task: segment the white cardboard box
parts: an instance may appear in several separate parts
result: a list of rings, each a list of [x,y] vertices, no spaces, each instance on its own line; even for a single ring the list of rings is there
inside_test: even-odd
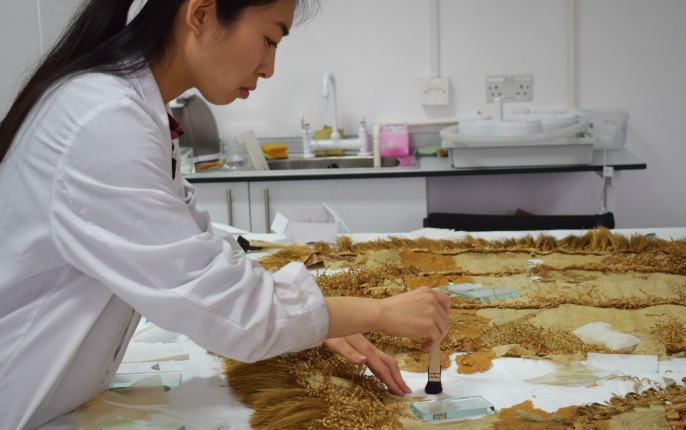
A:
[[[277,213],[271,225],[271,230],[278,234],[282,234],[297,243],[305,243],[321,241],[328,242],[335,242],[337,234],[350,231],[338,214],[325,204],[317,206],[312,206],[299,208],[295,210],[290,210]]]

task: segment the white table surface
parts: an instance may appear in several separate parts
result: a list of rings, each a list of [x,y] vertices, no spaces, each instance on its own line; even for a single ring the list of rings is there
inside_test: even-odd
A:
[[[153,361],[122,363],[118,373],[179,371],[183,374],[181,384],[167,392],[169,405],[150,407],[150,421],[156,423],[170,422],[183,424],[187,430],[230,429],[249,429],[250,410],[238,402],[231,394],[219,371],[220,360],[182,335],[168,332],[143,319],[126,353],[152,354]],[[602,379],[592,386],[557,386],[531,383],[526,380],[542,376],[554,370],[556,363],[518,358],[499,358],[494,360],[492,368],[485,372],[465,375],[457,373],[457,367],[453,358],[451,368],[442,371],[443,392],[439,397],[458,397],[481,395],[498,409],[509,407],[527,400],[532,400],[535,407],[551,412],[566,406],[606,401],[614,395],[623,395],[636,390],[635,381],[609,378]],[[679,381],[686,376],[686,358],[672,358],[659,362],[655,356],[589,354],[586,363],[594,369],[594,376],[605,377],[620,372],[666,385],[664,377]],[[686,237],[686,228],[613,230],[623,234],[653,234],[664,239],[678,239]],[[411,238],[421,237],[456,239],[463,237],[466,233],[435,229],[424,229],[413,232],[393,235]],[[425,396],[426,373],[403,372],[403,377],[417,396]],[[72,415],[66,415],[46,425],[42,429],[72,429],[80,427]],[[488,239],[525,235],[533,232],[484,232],[471,235]],[[364,241],[389,236],[372,234],[352,234],[353,241]],[[175,355],[181,351],[187,353],[188,359],[163,361],[170,348]],[[243,234],[250,239],[285,240],[281,236]],[[580,232],[571,230],[545,231],[545,233],[559,237]],[[646,384],[641,390],[649,388]]]

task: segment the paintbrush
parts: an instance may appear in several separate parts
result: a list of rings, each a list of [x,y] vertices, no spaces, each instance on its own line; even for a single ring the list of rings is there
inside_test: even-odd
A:
[[[438,394],[442,392],[441,374],[440,355],[440,342],[436,342],[433,346],[430,351],[428,367],[428,381],[425,388],[425,392],[428,394]]]
[[[278,248],[284,248],[293,245],[292,243],[278,242],[272,242],[257,240],[248,240],[242,236],[238,236],[237,241],[241,247],[245,252],[265,249]]]

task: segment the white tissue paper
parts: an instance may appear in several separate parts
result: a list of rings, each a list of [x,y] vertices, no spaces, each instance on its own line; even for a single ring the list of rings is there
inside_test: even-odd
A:
[[[603,322],[594,322],[585,325],[573,331],[573,334],[579,338],[584,344],[594,344],[603,346],[613,351],[620,351],[632,349],[640,342],[640,338],[613,330],[610,324]]]

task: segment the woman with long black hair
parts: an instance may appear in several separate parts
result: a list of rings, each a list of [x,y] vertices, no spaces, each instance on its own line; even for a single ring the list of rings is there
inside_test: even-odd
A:
[[[325,298],[303,265],[293,263],[272,275],[247,258],[233,238],[212,228],[208,214],[196,207],[195,189],[181,177],[173,135],[181,131],[164,105],[194,87],[210,102],[223,105],[248,96],[260,80],[273,75],[276,47],[297,19],[307,16],[311,3],[301,0],[148,0],[140,12],[127,24],[131,0],[87,0],[65,34],[26,83],[0,125],[0,390],[0,413],[3,428],[34,428],[79,406],[106,388],[119,364],[141,314],[166,329],[182,333],[213,352],[247,362],[325,344],[354,363],[365,364],[397,395],[408,393],[395,361],[372,346],[360,333],[376,331],[390,335],[423,338],[427,350],[448,331],[449,297],[425,288],[382,300],[345,297]]]

